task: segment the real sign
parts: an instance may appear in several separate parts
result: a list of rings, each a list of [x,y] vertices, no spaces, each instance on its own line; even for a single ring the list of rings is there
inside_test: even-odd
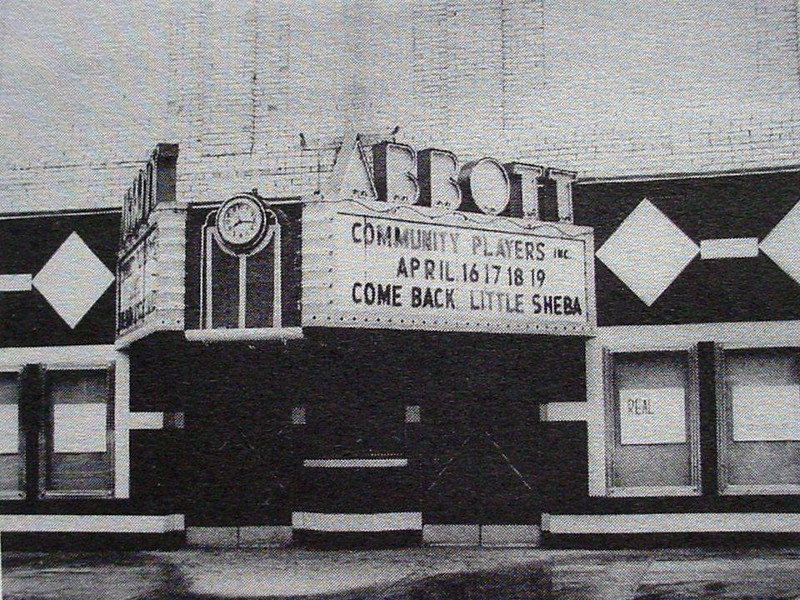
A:
[[[304,207],[303,266],[303,325],[527,333],[586,334],[594,327],[593,297],[589,286],[593,244],[591,229],[568,224],[525,226],[522,220],[471,213],[452,213],[407,206],[387,206],[386,202],[346,201],[308,204]]]
[[[624,445],[641,444],[666,444],[683,443],[687,442],[685,391],[683,387],[672,387],[668,388],[644,389],[620,389],[619,394],[620,442]]]

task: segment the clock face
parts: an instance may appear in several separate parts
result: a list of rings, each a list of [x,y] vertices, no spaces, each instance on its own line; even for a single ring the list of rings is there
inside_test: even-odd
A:
[[[245,196],[240,196],[229,199],[220,207],[217,218],[217,229],[222,240],[235,249],[251,248],[261,240],[266,230],[266,215],[264,210],[258,202],[252,198]]]

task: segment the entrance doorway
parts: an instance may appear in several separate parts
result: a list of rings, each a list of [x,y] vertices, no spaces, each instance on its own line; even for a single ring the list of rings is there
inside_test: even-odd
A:
[[[302,431],[300,476],[293,504],[292,521],[294,539],[301,544],[332,547],[405,545],[421,543],[422,538],[422,520],[417,477],[418,465],[410,451],[402,405],[386,405],[377,400],[351,401],[314,407],[307,412],[306,424]]]
[[[453,397],[443,402],[428,406],[424,417],[419,453],[422,464],[421,488],[425,523],[494,525],[505,524],[539,524],[540,517],[536,475],[538,448],[538,408],[536,404],[498,406],[490,400],[476,399],[469,401]]]

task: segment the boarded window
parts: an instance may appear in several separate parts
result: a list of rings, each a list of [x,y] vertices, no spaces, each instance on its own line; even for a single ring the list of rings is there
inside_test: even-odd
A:
[[[719,439],[720,445],[720,485],[723,492],[730,486],[756,486],[759,492],[766,491],[758,486],[777,486],[776,492],[782,487],[800,485],[800,351],[793,349],[728,350],[722,354],[718,406]]]
[[[48,370],[46,377],[47,425],[43,431],[43,454],[40,467],[42,471],[42,489],[45,494],[92,495],[110,495],[113,488],[113,406],[111,402],[111,389],[110,372],[106,370],[76,370]]]
[[[696,493],[699,487],[698,401],[695,353],[686,351],[640,352],[607,354],[606,362],[609,487],[612,493],[635,495],[662,494],[665,488],[672,488],[678,493]]]
[[[0,497],[18,498],[23,496],[25,473],[25,449],[24,435],[21,425],[19,405],[20,393],[19,372],[0,372]]]

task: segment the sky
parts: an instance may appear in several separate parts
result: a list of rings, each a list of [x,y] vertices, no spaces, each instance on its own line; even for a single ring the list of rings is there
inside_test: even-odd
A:
[[[144,148],[143,153],[163,134],[167,121],[168,100],[166,90],[169,73],[168,50],[168,20],[161,3],[151,0],[138,0],[123,3],[80,0],[67,2],[21,2],[14,0],[0,0],[0,41],[2,65],[0,69],[0,160],[2,165],[59,164],[86,163],[100,156],[127,156],[132,149]]]
[[[537,36],[514,38],[510,58],[522,65],[512,79],[522,117],[520,152],[602,145],[617,139],[625,148],[607,146],[598,159],[582,155],[575,168],[596,172],[640,172],[644,169],[685,169],[686,165],[667,164],[659,143],[679,157],[705,143],[703,135],[681,141],[694,131],[742,132],[753,121],[766,149],[755,158],[771,163],[795,160],[793,136],[800,135],[796,6],[793,0],[715,0],[604,0],[545,0],[543,18],[531,17],[533,25],[542,20],[543,59],[525,52]],[[174,130],[179,124],[170,101],[170,57],[171,25],[180,21],[178,7],[192,4],[151,0],[98,0],[42,1],[0,0],[0,176],[7,177],[8,167],[78,165],[142,159],[158,141],[180,141]],[[289,52],[290,104],[296,121],[311,120],[329,136],[337,120],[322,110],[337,84],[324,59],[332,44],[321,5],[348,6],[341,0],[258,0],[264,7],[264,37],[275,36],[276,9],[285,9],[295,37]],[[354,69],[367,97],[362,99],[373,128],[413,119],[396,106],[405,106],[403,93],[415,88],[426,65],[413,63],[437,58],[412,56],[411,24],[377,19],[353,37],[366,57],[370,48],[381,58]],[[463,124],[462,137],[469,141],[479,133],[478,110],[496,120],[491,96],[473,84],[470,73],[483,65],[475,10],[468,10],[476,0],[452,0],[449,30],[454,45],[441,55],[451,121]],[[227,0],[216,0],[211,21],[213,70],[203,97],[211,100],[203,119],[227,135],[241,134],[241,105],[231,100],[250,80],[243,81],[236,46],[243,0],[232,11]],[[355,0],[359,15],[380,16],[389,0]],[[269,49],[260,64],[263,88],[274,79],[276,53]],[[414,65],[405,80],[401,67],[386,65],[393,37],[405,44],[390,60]],[[622,151],[653,145],[654,166]],[[433,100],[425,97],[417,108],[427,114]],[[266,93],[264,105],[280,104]],[[333,56],[331,64],[342,65],[343,56]],[[272,128],[276,115],[270,114],[264,120]],[[572,161],[566,150],[555,158]]]

